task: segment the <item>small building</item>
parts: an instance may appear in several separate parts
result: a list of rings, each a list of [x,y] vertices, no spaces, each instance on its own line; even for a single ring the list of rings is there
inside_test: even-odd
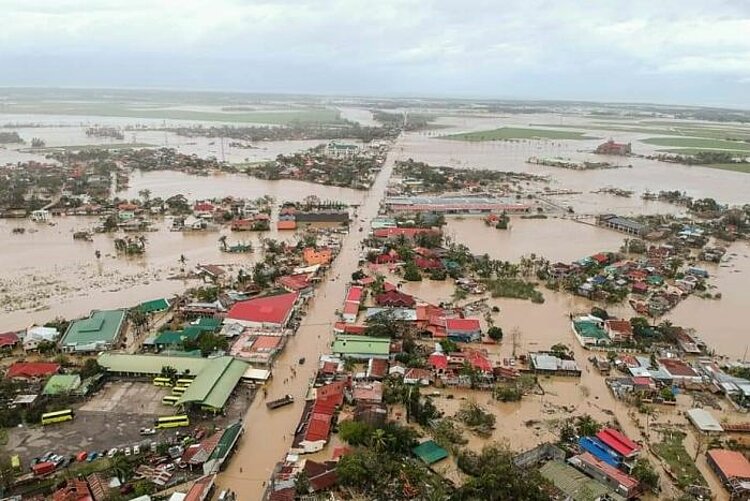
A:
[[[726,488],[733,494],[733,498],[740,499],[747,499],[746,497],[750,491],[750,462],[741,452],[722,449],[713,449],[706,452],[707,462],[718,476]]]
[[[427,440],[412,449],[413,454],[429,466],[442,460],[448,457],[448,451],[440,446],[432,440]]]
[[[391,290],[383,293],[376,296],[375,301],[378,306],[400,308],[414,308],[416,301],[413,296],[407,294],[396,290]]]
[[[332,353],[335,356],[364,360],[375,358],[389,358],[390,352],[390,339],[353,335],[337,335],[333,344]]]
[[[9,332],[0,334],[0,350],[11,351],[18,345],[19,341],[19,337],[17,333],[13,332]]]
[[[445,326],[447,337],[453,341],[466,342],[475,342],[481,340],[481,326],[478,319],[458,318],[449,318],[445,320]]]
[[[583,473],[568,465],[562,461],[548,461],[542,465],[539,470],[542,476],[551,483],[571,501],[592,501],[600,499],[609,499],[605,497],[611,493],[610,489],[606,486],[589,477]]]
[[[636,457],[640,452],[641,447],[621,432],[613,428],[603,428],[595,435],[598,439],[618,454],[624,458],[629,459]]]
[[[88,318],[72,322],[69,326],[61,341],[62,350],[68,352],[96,352],[109,350],[115,347],[124,326],[126,315],[126,310],[101,310],[92,312]]]
[[[59,373],[61,365],[57,363],[47,362],[16,362],[8,368],[4,378],[11,379],[16,379],[37,380],[44,379],[52,375]]]
[[[633,498],[639,493],[639,482],[634,478],[615,467],[598,459],[589,453],[584,453],[568,459],[569,463],[590,476],[610,487],[615,493],[626,498]]]
[[[604,322],[604,328],[609,338],[616,343],[626,343],[632,340],[633,334],[633,329],[631,323],[627,320],[609,319]]]
[[[304,262],[308,265],[325,265],[330,263],[332,259],[333,254],[331,248],[323,248],[317,249],[312,247],[308,247],[303,250],[303,258]]]
[[[632,153],[632,148],[631,143],[618,143],[611,139],[606,142],[599,145],[595,150],[596,154],[608,155],[627,156]]]
[[[23,341],[23,347],[24,351],[34,351],[38,349],[39,344],[45,342],[56,343],[60,336],[60,332],[56,328],[40,326],[31,326],[26,331]]]
[[[565,360],[550,354],[544,353],[531,353],[529,356],[531,370],[535,373],[553,375],[579,377],[581,376],[581,369],[574,360]]]
[[[645,234],[647,229],[646,226],[636,221],[618,216],[613,214],[604,214],[598,217],[597,221],[599,225],[618,231],[629,234],[639,236]]]
[[[603,321],[597,317],[589,315],[587,316],[575,318],[571,324],[573,332],[581,345],[585,347],[590,345],[597,346],[606,345],[610,343],[610,339],[603,327]]]
[[[138,305],[138,309],[144,313],[148,314],[166,311],[170,308],[170,303],[168,299],[164,298],[160,298],[144,302]]]
[[[678,381],[699,383],[702,381],[702,377],[690,366],[681,360],[674,358],[660,358],[658,361],[662,369],[670,376],[673,381],[678,382]]]
[[[427,386],[431,383],[432,379],[432,374],[429,370],[417,368],[408,368],[403,377],[404,384],[412,384],[422,386]]]
[[[724,431],[719,421],[709,412],[700,408],[693,408],[686,411],[686,414],[691,423],[702,433],[721,433]]]
[[[48,380],[44,387],[42,394],[52,396],[66,395],[72,393],[81,386],[81,379],[79,375],[75,374],[71,375],[65,374],[53,374]]]

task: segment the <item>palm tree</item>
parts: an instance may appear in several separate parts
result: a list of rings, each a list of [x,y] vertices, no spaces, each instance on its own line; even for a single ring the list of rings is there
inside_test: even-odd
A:
[[[148,205],[151,195],[151,190],[146,188],[147,189],[140,190],[138,193],[139,197],[143,198],[144,204],[144,205]]]
[[[388,442],[388,438],[389,438],[383,429],[376,429],[370,438],[370,446],[374,448],[377,452],[384,450]]]

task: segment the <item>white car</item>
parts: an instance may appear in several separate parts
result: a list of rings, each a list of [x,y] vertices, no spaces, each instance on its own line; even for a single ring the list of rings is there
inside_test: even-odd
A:
[[[109,450],[107,454],[107,457],[111,458],[112,457],[118,452],[118,450],[117,448],[113,448]]]
[[[140,453],[140,446],[138,445],[134,445],[133,448],[133,455],[139,455]]]
[[[130,447],[126,447],[124,450],[124,454],[125,456],[129,456],[131,455],[131,451]]]
[[[154,435],[156,432],[157,431],[153,428],[141,428],[140,430],[140,434],[143,435]]]

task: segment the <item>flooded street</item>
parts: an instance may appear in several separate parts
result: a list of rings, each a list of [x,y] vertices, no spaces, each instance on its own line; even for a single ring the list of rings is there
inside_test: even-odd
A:
[[[341,252],[332,266],[329,276],[316,291],[314,298],[310,301],[305,319],[294,337],[290,339],[274,366],[273,377],[267,385],[269,400],[289,393],[295,396],[295,404],[276,410],[268,411],[263,398],[256,398],[245,418],[246,431],[229,466],[216,480],[219,485],[239,493],[241,501],[260,499],[266,482],[269,478],[275,464],[281,460],[291,445],[294,430],[301,416],[309,381],[317,371],[317,361],[320,355],[327,352],[332,338],[333,323],[337,320],[334,313],[341,305],[344,299],[346,287],[351,275],[357,268],[361,241],[367,231],[359,232],[359,227],[369,228],[369,221],[376,215],[395,161],[399,156],[394,148],[359,211],[358,218],[366,221],[353,224],[350,232],[344,239]],[[307,358],[308,363],[298,367],[298,359],[303,356]],[[296,377],[292,377],[291,367],[296,368]]]

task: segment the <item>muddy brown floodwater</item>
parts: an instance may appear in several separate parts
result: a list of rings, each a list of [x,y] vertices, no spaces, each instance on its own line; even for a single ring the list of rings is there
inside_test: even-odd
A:
[[[276,398],[288,393],[294,395],[295,401],[293,405],[272,411],[267,410],[263,398],[256,398],[245,418],[246,431],[229,466],[216,480],[219,485],[237,492],[243,501],[261,499],[265,483],[269,478],[276,463],[281,460],[291,445],[294,431],[301,415],[310,379],[316,374],[319,355],[328,352],[332,338],[332,326],[336,319],[334,312],[343,302],[346,286],[359,261],[360,243],[367,231],[358,232],[360,227],[369,228],[369,221],[376,216],[387,182],[399,153],[395,147],[391,152],[373,187],[364,200],[356,221],[342,243],[342,249],[326,279],[315,293],[315,297],[310,301],[304,321],[274,365],[273,377],[267,385],[269,399]],[[298,359],[304,355],[309,362],[299,367]],[[290,373],[293,366],[296,370],[296,378]]]

